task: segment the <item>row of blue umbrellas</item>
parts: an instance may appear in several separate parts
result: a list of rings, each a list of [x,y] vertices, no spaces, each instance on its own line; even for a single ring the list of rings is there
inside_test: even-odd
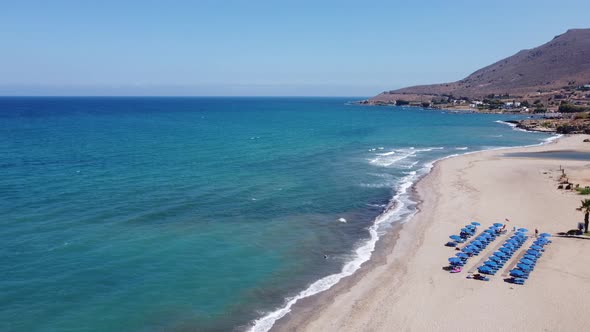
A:
[[[505,241],[500,249],[492,254],[484,264],[484,265],[478,268],[479,273],[494,274],[499,268],[503,266],[507,259],[511,257],[514,252],[523,244],[527,237],[523,232],[519,232],[513,236]]]
[[[517,268],[510,271],[510,275],[513,277],[518,278],[513,280],[514,283],[523,284],[528,275],[533,269],[537,259],[540,257],[543,246],[550,242],[547,238],[552,236],[548,233],[541,233],[539,238],[526,250],[525,254],[516,265]]]

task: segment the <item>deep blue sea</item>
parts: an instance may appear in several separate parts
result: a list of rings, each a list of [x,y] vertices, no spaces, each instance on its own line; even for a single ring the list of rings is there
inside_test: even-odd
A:
[[[326,288],[357,269],[369,257],[378,237],[393,223],[405,221],[415,207],[407,188],[430,168],[432,161],[449,155],[497,147],[539,144],[549,135],[517,131],[497,121],[515,118],[507,115],[462,114],[412,108],[359,106],[347,103],[357,98],[0,98],[0,288],[0,331],[200,331],[265,330],[299,298]]]

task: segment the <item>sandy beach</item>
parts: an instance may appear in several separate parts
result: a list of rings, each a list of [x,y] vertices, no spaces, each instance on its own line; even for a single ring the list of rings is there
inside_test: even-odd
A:
[[[495,331],[571,331],[587,329],[586,315],[590,302],[590,240],[573,238],[554,237],[525,285],[519,286],[503,281],[516,259],[512,259],[488,282],[467,279],[468,271],[480,265],[501,241],[497,240],[478,256],[470,259],[462,273],[452,274],[442,269],[456,252],[453,248],[445,247],[449,235],[458,233],[460,228],[472,221],[479,221],[484,228],[496,222],[506,223],[509,229],[516,226],[553,234],[576,228],[577,223],[583,220],[583,214],[576,209],[584,197],[572,191],[557,190],[557,182],[563,167],[571,182],[590,186],[590,161],[558,159],[539,154],[534,157],[512,157],[507,153],[573,150],[590,153],[590,143],[582,143],[588,136],[579,135],[561,138],[547,145],[533,147],[477,152],[437,162],[433,170],[416,185],[416,192],[421,201],[420,211],[409,221],[383,241],[392,245],[381,245],[380,252],[360,273],[342,282],[333,289],[300,304],[273,328],[279,331]],[[523,248],[530,246],[530,239]]]

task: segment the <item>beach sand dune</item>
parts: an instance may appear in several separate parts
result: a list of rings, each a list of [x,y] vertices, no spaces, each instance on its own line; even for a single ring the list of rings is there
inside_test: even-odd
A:
[[[512,260],[488,282],[466,279],[467,271],[475,267],[481,256],[471,259],[462,273],[451,274],[441,269],[455,253],[454,249],[443,246],[450,234],[456,234],[462,226],[474,220],[486,227],[496,222],[507,223],[509,229],[515,226],[552,233],[573,229],[584,216],[577,209],[583,197],[574,192],[557,189],[557,180],[561,174],[560,167],[564,167],[567,174],[572,174],[571,181],[590,179],[590,161],[540,158],[507,157],[506,152],[530,152],[556,150],[572,150],[590,152],[590,143],[581,143],[586,136],[563,137],[545,146],[479,152],[437,162],[432,172],[417,184],[417,193],[421,200],[420,212],[397,233],[390,235],[397,238],[394,245],[382,248],[381,261],[361,271],[361,275],[344,281],[343,285],[295,308],[293,312],[275,326],[275,330],[288,331],[513,331],[567,331],[586,330],[588,324],[585,316],[590,305],[590,240],[555,237],[524,286],[505,283],[503,274],[511,267]],[[483,254],[490,254],[494,246],[503,240],[497,240]]]

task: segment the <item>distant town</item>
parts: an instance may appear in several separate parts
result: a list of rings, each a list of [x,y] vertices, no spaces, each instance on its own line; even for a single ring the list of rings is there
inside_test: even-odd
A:
[[[590,83],[581,85],[576,85],[574,81],[558,90],[540,91],[523,95],[511,95],[507,93],[501,95],[489,94],[485,98],[475,99],[471,99],[467,97],[456,97],[452,95],[442,95],[438,97],[434,97],[429,101],[413,101],[401,99],[386,101],[371,101],[367,100],[360,102],[363,104],[379,105],[384,106],[390,105],[403,106],[411,106],[438,109],[492,113],[515,113],[538,114],[542,113],[551,116],[559,116],[563,113],[577,113],[590,111]],[[393,92],[391,93],[399,96],[399,92]],[[551,115],[551,113],[560,113],[556,114]]]

